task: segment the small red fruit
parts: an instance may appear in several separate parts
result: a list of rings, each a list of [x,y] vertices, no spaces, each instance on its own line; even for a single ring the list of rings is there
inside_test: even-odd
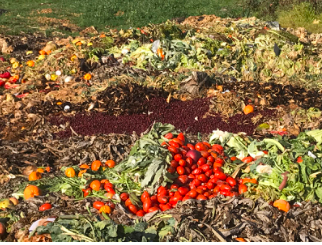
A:
[[[48,210],[52,208],[52,205],[50,203],[46,203],[44,204],[39,207],[39,211],[43,211]]]

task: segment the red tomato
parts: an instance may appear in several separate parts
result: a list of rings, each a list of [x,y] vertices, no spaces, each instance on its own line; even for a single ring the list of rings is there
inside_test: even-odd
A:
[[[170,163],[170,167],[171,165],[172,167],[177,168],[179,165],[177,161],[176,160],[172,160]]]
[[[166,191],[166,188],[164,186],[160,186],[157,191],[158,194],[162,192],[162,191]]]
[[[173,134],[171,133],[167,133],[164,137],[167,139],[172,139],[173,138]]]
[[[207,200],[207,197],[203,196],[205,195],[199,194],[196,199],[199,200]]]
[[[202,172],[201,168],[198,168],[194,170],[193,169],[192,174],[197,175],[201,174]]]
[[[189,188],[185,187],[180,187],[178,190],[178,191],[180,194],[180,195],[184,196],[189,192]]]
[[[147,199],[150,199],[150,195],[149,195],[148,191],[144,191],[142,195],[141,196],[141,200],[143,204]]]
[[[174,160],[179,161],[181,158],[182,160],[182,155],[181,154],[177,154],[174,156]]]
[[[215,185],[214,183],[210,182],[209,181],[206,185],[209,190],[214,189]]]
[[[191,169],[189,167],[185,167],[185,171],[187,175],[188,173],[188,176],[191,172]]]
[[[130,198],[128,198],[125,202],[125,206],[127,207],[132,204]]]
[[[232,191],[230,190],[233,188],[230,188],[232,187],[227,184],[224,184],[220,186],[220,190]]]
[[[86,189],[82,189],[84,197],[87,197],[90,193],[92,189],[90,187]]]
[[[168,210],[172,208],[170,205],[171,204],[160,204],[159,206],[162,211],[164,211]]]
[[[208,147],[201,142],[199,142],[195,145],[195,149],[198,151],[207,151],[208,149]]]
[[[186,194],[192,198],[196,198],[198,194],[196,190],[191,190]]]
[[[210,168],[209,170],[205,172],[205,174],[208,178],[212,176],[213,172]]]
[[[176,170],[177,169],[171,166],[167,169],[168,172],[172,174],[175,173]]]
[[[144,203],[143,201],[143,210],[146,212],[148,212],[149,209],[152,205],[152,203],[150,199],[146,199]]]
[[[297,163],[302,163],[303,161],[302,157],[300,155],[297,159]]]
[[[220,180],[226,180],[227,176],[222,172],[215,172],[214,177]]]
[[[105,182],[104,185],[104,189],[108,188],[106,187],[114,188],[113,184],[109,182]]]
[[[115,194],[116,193],[113,188],[109,187],[106,187],[105,190],[109,193]]]
[[[164,196],[160,196],[158,197],[157,198],[158,202],[162,204],[166,204],[168,202],[169,198],[170,197]]]
[[[179,183],[186,184],[188,181],[189,180],[187,175],[180,175],[178,178],[178,180],[181,182]]]
[[[206,151],[202,151],[200,152],[202,156],[202,157],[207,158],[210,156],[210,153]]]
[[[184,159],[180,159],[179,161],[179,165],[184,167],[185,165],[186,167],[187,163]]]
[[[222,195],[226,196],[230,196],[231,194],[232,193],[228,190],[221,190],[219,193]]]
[[[204,157],[202,157],[197,161],[197,165],[201,166],[202,165],[206,164],[207,161],[206,160]]]
[[[169,151],[175,154],[178,154],[179,152],[177,148],[173,146],[169,146],[168,149]]]
[[[177,184],[172,184],[170,188],[171,190],[176,189],[180,188],[179,187],[179,185]]]
[[[237,158],[238,157],[234,156],[230,158],[232,162],[233,161],[237,160]]]
[[[208,156],[207,158],[207,162],[208,161],[212,163],[216,162],[215,161],[215,158],[212,156]]]
[[[193,165],[193,159],[189,157],[188,158],[187,156],[186,161],[188,164],[188,165],[192,166],[190,165]]]
[[[127,193],[121,193],[120,195],[120,199],[125,202],[129,197],[129,194]],[[142,197],[141,195],[141,199],[142,201]]]
[[[224,164],[224,160],[220,158],[217,158],[215,161],[215,163],[217,163],[220,164],[218,163]]]
[[[243,194],[243,193],[247,192],[248,187],[244,184],[240,184],[238,187],[238,192],[239,194]]]
[[[210,170],[210,166],[206,164],[205,164],[200,167],[203,172],[208,172],[206,171]]]
[[[111,201],[107,201],[107,203],[106,204],[112,208],[110,209],[115,209],[115,204]]]
[[[255,179],[246,178],[242,179],[242,182],[240,183],[244,184],[247,183],[258,184],[257,180]]]
[[[195,179],[196,178],[195,175],[191,174],[189,174],[188,177],[190,179]]]
[[[187,147],[191,150],[195,150],[195,146],[189,143],[188,145],[187,143]]]
[[[218,193],[220,191],[220,187],[218,186],[216,186],[213,191],[214,193]]]
[[[148,211],[149,213],[154,212],[160,209],[157,207],[151,207]]]
[[[216,161],[213,165],[213,169],[218,168],[220,168],[224,165],[221,163],[216,163]]]
[[[98,210],[103,206],[106,205],[102,202],[100,201],[96,201],[93,203],[93,207]]]
[[[143,210],[139,210],[136,214],[137,216],[142,217],[146,214],[145,213]]]
[[[180,146],[180,145],[172,140],[173,141],[169,141],[169,145],[175,147],[175,148],[179,148]]]
[[[217,144],[214,144],[212,147],[212,149],[216,152],[220,154],[222,153],[224,149],[221,145]]]
[[[244,158],[243,157],[242,162],[247,163],[249,163],[253,161],[254,159],[250,156]]]
[[[185,200],[193,199],[189,196],[185,196],[182,200],[182,202],[187,201]]]
[[[39,211],[43,211],[48,210],[52,208],[52,205],[50,203],[46,203],[44,204],[39,207]]]
[[[183,144],[185,143],[181,140],[177,138],[173,138],[175,139],[171,140],[181,146],[185,145]]]
[[[182,132],[180,132],[177,137],[179,139],[184,142],[185,140],[185,138]]]
[[[193,164],[191,167],[191,170],[194,170],[198,168],[198,165],[197,164]]]
[[[211,145],[207,142],[202,142],[204,145],[208,147],[208,149],[211,149]]]
[[[177,169],[178,174],[180,175],[184,175],[185,174],[185,170],[183,166],[178,166]]]
[[[207,175],[201,174],[197,176],[197,179],[201,181],[202,183],[206,183],[208,180],[209,179],[205,176]]]
[[[169,192],[169,196],[171,197],[174,196],[174,192],[170,191],[172,192]]]
[[[205,192],[203,195],[208,198],[210,196],[209,192]]]
[[[236,180],[233,178],[232,177],[228,177],[226,180],[230,186],[234,187],[236,184]]]
[[[264,154],[268,154],[268,151],[264,150],[264,152],[263,150]]]
[[[134,205],[132,204],[128,206],[128,209],[134,214],[136,214],[138,212],[138,208]]]
[[[197,187],[201,185],[201,181],[200,180],[196,178],[197,179],[194,179],[191,183]]]

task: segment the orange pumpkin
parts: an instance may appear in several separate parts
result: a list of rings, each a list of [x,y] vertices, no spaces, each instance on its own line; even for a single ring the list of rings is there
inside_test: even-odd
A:
[[[89,169],[90,168],[89,165],[85,164],[83,164],[79,167],[82,169]]]
[[[82,177],[83,174],[87,172],[87,170],[85,169],[83,170],[82,170],[78,173],[78,177]]]
[[[24,197],[26,200],[30,198],[33,198],[35,196],[39,196],[40,194],[40,190],[37,186],[31,185],[29,185],[25,188],[24,193]]]
[[[86,80],[90,80],[92,77],[92,75],[88,73],[84,75],[84,79]]]
[[[273,206],[277,208],[282,211],[287,212],[290,210],[290,206],[289,202],[285,200],[280,199],[275,201],[274,200]]]
[[[99,191],[101,187],[101,184],[99,180],[95,180],[91,182],[90,185],[91,188],[96,191]]]
[[[101,161],[97,160],[96,160],[92,162],[91,167],[92,171],[98,171],[99,169],[102,165]]]
[[[111,212],[111,208],[107,205],[105,205],[101,207],[99,211],[99,213],[105,213],[110,214]]]
[[[34,171],[30,173],[29,176],[29,181],[33,181],[41,179],[41,173],[37,172],[38,171]]]
[[[254,112],[254,107],[252,105],[248,105],[246,106],[245,106],[244,110],[244,114],[246,114],[246,115]]]
[[[71,167],[69,169],[68,167],[65,171],[65,175],[70,178],[75,177],[76,174],[74,169]]]
[[[110,168],[114,168],[115,166],[115,161],[113,160],[109,160],[107,161],[106,161],[105,165],[109,167]]]

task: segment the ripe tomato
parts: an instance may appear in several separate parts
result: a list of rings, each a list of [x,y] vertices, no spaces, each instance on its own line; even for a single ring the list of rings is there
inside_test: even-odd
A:
[[[154,212],[160,209],[157,207],[151,207],[148,211],[149,213]]]
[[[184,159],[180,159],[179,161],[179,165],[184,167],[188,164],[187,163]]]
[[[179,152],[179,151],[176,147],[172,146],[169,146],[168,149],[169,151],[175,154],[178,154]]]
[[[205,176],[207,175],[201,174],[197,176],[197,179],[201,181],[202,183],[206,183],[208,181],[208,177]]]
[[[177,137],[179,139],[184,142],[185,141],[185,137],[182,132],[180,132]]]
[[[144,191],[141,196],[141,200],[143,204],[147,199],[150,199],[150,195],[149,195],[148,191]]]
[[[212,147],[212,149],[216,152],[220,154],[222,153],[224,149],[221,145],[217,144],[214,144]]]
[[[207,150],[211,149],[211,145],[207,142],[201,142],[206,146],[207,146],[208,149]]]
[[[209,170],[205,172],[205,174],[208,178],[212,176],[213,172],[210,168]]]
[[[211,182],[207,182],[207,184],[206,185],[209,190],[210,190],[214,189],[215,185],[215,184]]]
[[[196,198],[198,194],[196,190],[190,190],[187,194],[188,196],[192,198]]]
[[[240,184],[238,187],[238,192],[239,194],[243,194],[243,193],[247,192],[248,187],[244,184]]]
[[[175,173],[176,169],[171,166],[166,170],[171,174]]]
[[[215,161],[215,163],[217,163],[220,164],[218,163],[224,164],[224,160],[221,158],[217,158]]]
[[[232,193],[228,190],[221,190],[219,193],[222,195],[226,196],[230,196],[231,194]]]
[[[232,177],[228,177],[226,180],[230,186],[234,187],[236,184],[236,180],[233,178]]]
[[[172,139],[173,138],[173,134],[171,133],[167,133],[164,137],[167,139]]]
[[[90,193],[92,189],[90,187],[86,189],[82,189],[84,197],[87,197]]]
[[[202,157],[207,158],[210,156],[210,153],[206,151],[202,151],[200,152]]]
[[[189,188],[187,187],[180,187],[178,190],[178,191],[180,194],[180,195],[184,196],[189,192]]]
[[[201,181],[200,180],[196,178],[197,179],[194,179],[191,183],[197,187],[201,185]]]
[[[133,203],[131,201],[129,197],[125,202],[125,206],[127,207]]]
[[[207,200],[207,197],[203,196],[205,195],[199,194],[196,199],[199,200]]]
[[[183,166],[178,166],[177,169],[178,174],[180,175],[184,175],[185,174],[185,170]]]
[[[145,213],[143,210],[139,210],[136,214],[137,216],[142,217],[146,214]]]
[[[168,202],[169,198],[170,197],[166,196],[162,195],[164,196],[158,196],[157,198],[158,202],[162,204],[166,204]]]
[[[175,168],[176,168],[180,165],[179,164],[176,160],[172,160],[170,163],[170,167],[171,166]]]
[[[233,161],[237,160],[237,158],[238,157],[234,156],[230,158],[232,162]]]
[[[177,138],[173,138],[175,139],[171,140],[181,146],[185,145],[183,144],[185,143],[181,140]]]
[[[263,150],[264,154],[268,154],[268,151],[267,150]]]
[[[179,185],[177,184],[172,184],[170,188],[171,190],[176,189],[180,188],[179,187]]]
[[[225,174],[222,172],[215,172],[214,175],[214,177],[220,180],[226,180],[227,177],[226,174]]]
[[[166,191],[166,188],[164,186],[160,186],[157,191],[158,194],[162,192],[162,191]]]
[[[134,205],[132,204],[128,206],[128,209],[134,214],[136,214],[138,212],[138,208]]]
[[[218,168],[220,168],[224,165],[221,163],[216,163],[216,161],[213,165],[213,169]],[[214,171],[215,171],[215,170],[214,169]]]
[[[207,161],[206,160],[204,157],[202,157],[197,161],[197,165],[200,166],[206,164]]]
[[[302,157],[300,155],[297,159],[297,163],[302,163],[303,161]]]
[[[205,192],[203,195],[208,198],[210,196],[209,192]]]
[[[100,201],[96,201],[93,203],[93,207],[98,210],[103,206],[106,205],[102,202]]]
[[[191,169],[189,167],[185,167],[185,173],[189,175],[191,173]]]
[[[181,182],[179,183],[186,184],[188,181],[189,180],[187,175],[180,175],[178,178],[178,180]]]
[[[188,177],[190,179],[195,179],[197,177],[195,175],[191,174],[189,174]]]
[[[160,204],[159,206],[162,211],[164,211],[168,210],[172,208],[170,205],[171,204]]]
[[[110,187],[106,187],[105,189],[108,193],[112,193],[114,195],[116,193],[114,189]]]
[[[178,161],[178,163],[181,158],[182,160],[182,155],[181,154],[177,154],[174,156],[174,160]]]
[[[188,165],[191,166],[195,163],[194,162],[192,158],[188,157],[185,159]]]
[[[129,197],[129,194],[127,193],[121,193],[120,195],[120,199],[125,202]]]
[[[115,166],[115,161],[113,160],[109,160],[107,161],[106,161],[105,165],[109,167],[110,168],[114,168]]]
[[[180,146],[180,145],[172,140],[173,141],[169,141],[169,145],[175,147],[175,148],[179,148]]]
[[[197,164],[193,164],[191,167],[191,170],[194,170],[198,168],[198,165]]]
[[[194,170],[193,169],[192,174],[197,175],[201,174],[202,172],[201,168],[198,168]]]
[[[44,204],[39,207],[39,211],[43,211],[48,210],[52,208],[52,205],[50,203],[46,203]]]
[[[207,151],[208,149],[208,147],[201,142],[199,142],[195,145],[195,149],[198,151]]]
[[[210,166],[206,164],[205,164],[200,167],[203,172],[208,172],[206,171],[210,170]]]
[[[187,143],[187,147],[191,150],[195,150],[195,146],[189,143],[188,145]]]
[[[150,199],[146,199],[144,203],[143,201],[143,210],[146,212],[148,212],[149,209],[152,205],[152,203]]]
[[[182,202],[187,201],[185,200],[193,199],[191,197],[186,195],[186,196],[183,197]]]
[[[214,193],[218,193],[220,191],[220,187],[218,186],[216,186],[213,191]]]
[[[227,184],[224,184],[220,186],[220,190],[224,190],[231,191],[232,188],[230,188],[232,187]]]
[[[242,162],[247,163],[249,163],[253,161],[254,159],[250,156],[244,158],[243,157]]]
[[[169,194],[170,197],[174,196],[174,192],[170,191]]]
[[[243,184],[247,183],[258,184],[257,180],[255,179],[246,178],[242,179],[241,183]]]
[[[215,161],[215,158],[212,156],[208,156],[207,158],[207,162],[208,161],[212,163],[216,162]]]

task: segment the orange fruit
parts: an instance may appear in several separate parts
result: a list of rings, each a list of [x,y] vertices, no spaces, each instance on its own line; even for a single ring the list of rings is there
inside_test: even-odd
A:
[[[99,169],[102,165],[101,161],[97,160],[96,160],[92,162],[91,167],[92,171],[98,171]]]
[[[33,67],[35,64],[36,63],[32,60],[27,61],[26,63],[29,67]]]
[[[275,201],[274,200],[273,206],[277,208],[282,211],[287,212],[290,210],[290,206],[289,202],[285,200],[280,199]]]
[[[247,241],[243,238],[237,238],[239,237],[235,238],[235,240],[237,240],[239,242],[245,242]]]
[[[93,190],[98,191],[100,190],[101,184],[99,180],[95,180],[91,182],[90,185],[90,186]]]
[[[87,172],[87,170],[85,169],[83,170],[82,170],[78,173],[78,177],[82,177],[83,174]]]
[[[111,212],[111,208],[107,205],[105,205],[101,207],[99,211],[99,213],[103,213],[101,212],[106,213],[110,214]]]
[[[243,111],[244,111],[244,115],[245,113],[246,115],[254,112],[254,107],[252,105],[249,105],[245,106],[245,107]]]
[[[110,168],[114,168],[115,166],[115,161],[113,160],[109,160],[107,161],[106,161],[105,165],[109,167]]]
[[[69,169],[68,167],[65,171],[65,175],[70,178],[73,177],[75,177],[76,174],[74,169],[71,167]]]
[[[50,172],[50,167],[48,166],[45,168],[47,172]]]
[[[29,176],[29,181],[33,181],[41,179],[41,173],[37,172],[38,171],[34,171],[30,173]]]
[[[41,55],[46,55],[47,54],[46,51],[42,50],[40,50],[39,53]]]
[[[26,200],[30,198],[33,198],[35,196],[39,196],[40,194],[40,190],[37,186],[31,185],[29,185],[25,188],[24,193],[24,197]]]
[[[88,73],[84,75],[84,79],[86,80],[90,80],[92,77],[92,75]]]
[[[85,164],[83,164],[79,167],[82,169],[89,169],[90,168],[89,165]]]
[[[105,179],[104,179],[100,181],[100,183],[105,184],[105,183],[109,183],[109,180]]]
[[[38,168],[36,171],[40,173],[44,173],[46,171],[42,168]]]

